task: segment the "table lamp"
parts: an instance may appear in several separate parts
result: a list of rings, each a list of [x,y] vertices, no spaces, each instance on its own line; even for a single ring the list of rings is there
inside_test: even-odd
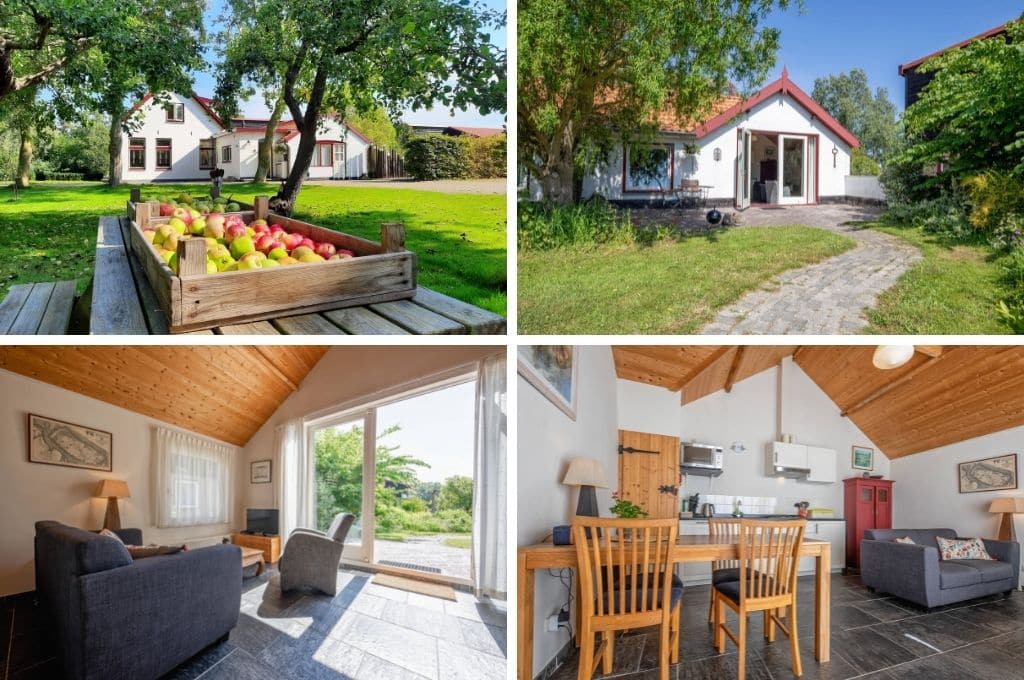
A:
[[[107,498],[107,507],[104,521],[103,528],[115,531],[121,529],[118,505],[118,498],[129,498],[130,494],[126,481],[106,479],[100,482],[96,493],[96,497]]]
[[[997,540],[1006,541],[1016,541],[1013,516],[1016,513],[1024,513],[1024,498],[1014,497],[1001,497],[992,501],[989,508],[989,513],[1001,513],[1002,517],[1000,523]]]
[[[599,517],[595,488],[608,488],[603,468],[598,461],[587,458],[575,458],[570,461],[569,466],[562,480],[562,484],[579,486],[579,496],[576,515]]]

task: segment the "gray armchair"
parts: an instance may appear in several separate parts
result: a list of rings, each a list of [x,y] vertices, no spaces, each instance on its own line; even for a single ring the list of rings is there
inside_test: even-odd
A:
[[[333,597],[337,592],[337,572],[346,537],[355,519],[354,515],[347,513],[338,513],[327,532],[321,532],[313,529],[297,528],[289,535],[284,552],[279,561],[280,587],[283,592],[300,587],[311,587]]]

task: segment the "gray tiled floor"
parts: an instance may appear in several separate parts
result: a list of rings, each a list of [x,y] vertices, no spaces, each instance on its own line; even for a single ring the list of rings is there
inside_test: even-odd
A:
[[[504,679],[506,675],[506,616],[503,603],[484,603],[458,590],[455,603],[372,584],[370,573],[340,571],[338,593],[334,598],[310,592],[281,593],[276,584],[276,572],[270,568],[264,575],[244,581],[239,622],[227,642],[206,649],[166,676],[165,680],[247,680],[300,679],[393,680]],[[46,634],[47,622],[31,596],[0,599],[0,680],[60,677],[60,666],[54,655],[55,646]]]
[[[993,680],[1024,678],[1024,593],[1016,592],[1006,599],[1000,596],[939,608],[930,613],[911,603],[871,593],[854,577],[834,576],[832,590],[832,659],[821,665],[813,656],[813,580],[801,579],[798,594],[798,627],[804,680],[840,680],[858,677],[873,680],[960,680],[983,678]],[[684,595],[679,664],[671,667],[671,679],[729,680],[736,677],[736,647],[727,641],[726,654],[718,655],[712,645],[712,629],[707,623],[708,586],[687,588]],[[749,618],[747,678],[751,680],[776,680],[793,678],[788,642],[780,633],[770,645],[763,640],[761,616]],[[656,677],[658,642],[656,628],[630,632],[616,642],[614,672],[608,676],[621,680],[651,680]],[[578,657],[574,648],[568,660],[552,673],[553,680],[576,679]],[[735,616],[729,613],[729,626],[735,630]]]

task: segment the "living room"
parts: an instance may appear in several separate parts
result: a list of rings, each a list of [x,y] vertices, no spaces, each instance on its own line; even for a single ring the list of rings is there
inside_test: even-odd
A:
[[[1024,350],[1015,346],[869,345],[708,345],[693,346],[519,346],[517,398],[518,450],[518,665],[520,678],[772,678],[1019,677],[1024,608],[1020,585],[1019,517],[1024,505],[1017,478],[1019,443],[1024,432]],[[672,606],[631,601],[641,587],[635,562],[659,559],[670,578],[653,580]],[[637,533],[663,525],[671,548],[639,558]]]
[[[9,445],[0,472],[0,678],[434,678],[504,678],[506,669],[505,346],[110,346],[80,346],[9,346],[0,348],[0,434]],[[359,413],[358,426],[333,439],[323,423],[353,422]],[[434,565],[458,564],[458,574]]]

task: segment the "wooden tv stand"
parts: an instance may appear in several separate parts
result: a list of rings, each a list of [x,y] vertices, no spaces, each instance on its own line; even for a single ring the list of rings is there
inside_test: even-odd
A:
[[[262,550],[264,555],[264,559],[266,563],[276,563],[280,559],[281,543],[279,535],[265,536],[240,533],[235,533],[231,535],[231,542],[237,545]]]

